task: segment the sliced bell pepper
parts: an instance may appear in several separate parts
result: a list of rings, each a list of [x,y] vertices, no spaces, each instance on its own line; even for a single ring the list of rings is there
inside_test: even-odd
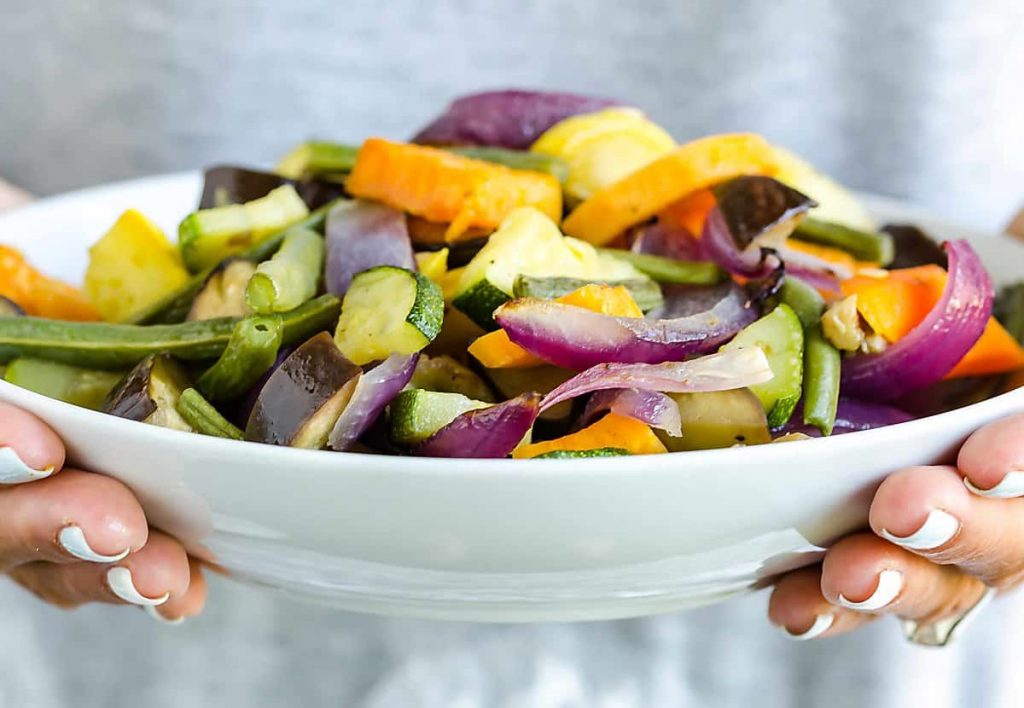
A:
[[[512,209],[523,206],[534,206],[557,223],[562,216],[562,190],[558,179],[550,174],[512,169],[499,165],[469,158],[434,148],[371,138],[362,144],[353,170],[346,182],[346,188],[354,196],[373,199],[431,221],[449,224],[445,236],[448,242],[455,241],[473,227],[494,230]]]
[[[99,313],[81,291],[61,281],[48,277],[30,265],[20,252],[10,247],[0,245],[0,295],[16,303],[29,315],[60,320],[87,321],[99,319]]]
[[[513,457],[518,459],[529,458],[556,451],[575,451],[608,448],[623,449],[634,455],[667,453],[667,449],[647,424],[634,419],[613,413],[609,413],[598,421],[579,431],[556,439],[521,446],[513,451]]]
[[[744,175],[774,175],[778,168],[773,149],[762,137],[752,134],[727,134],[703,138],[681,146],[662,157],[598,192],[578,206],[564,222],[564,231],[568,234],[598,245],[605,245],[627,228],[647,220],[687,195],[729,179]]]
[[[660,217],[668,222],[678,224],[687,229],[689,233],[699,238],[703,230],[703,225],[707,215],[717,202],[713,193],[710,189],[700,189],[671,204],[661,212]]]
[[[886,278],[861,275],[842,282],[843,296],[857,295],[857,307],[860,314],[873,330],[891,343],[897,341],[908,333],[923,320],[942,296],[947,275],[944,269],[934,264],[912,268],[891,270]],[[1024,368],[1024,349],[1005,329],[998,321],[991,318],[980,339],[948,375],[946,379],[1008,372]]]
[[[554,300],[560,303],[579,307],[606,315],[638,318],[643,317],[643,312],[625,287],[596,284],[589,284]],[[523,368],[545,365],[547,362],[512,342],[504,330],[497,330],[477,338],[467,350],[487,368]]]

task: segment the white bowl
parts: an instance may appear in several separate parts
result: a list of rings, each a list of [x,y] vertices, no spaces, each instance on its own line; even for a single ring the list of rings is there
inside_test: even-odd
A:
[[[868,503],[880,479],[899,467],[947,459],[966,435],[983,424],[1024,408],[1024,388],[953,412],[882,429],[798,443],[645,457],[596,459],[584,461],[434,460],[297,450],[202,437],[135,423],[61,403],[0,382],[0,398],[38,414],[64,438],[75,464],[116,477],[138,494],[152,524],[182,539],[193,553],[217,563],[242,579],[356,611],[481,621],[581,620],[638,616],[714,602],[755,587],[780,571],[813,562],[829,542],[865,524]],[[196,204],[201,180],[192,173],[153,178],[84,191],[42,201],[0,217],[0,242],[20,248],[54,275],[77,281],[83,272],[87,249],[126,207],[139,208],[174,233],[177,221]],[[1020,278],[1024,247],[930,221],[913,210],[883,199],[865,198],[880,218],[913,219],[945,237],[970,237],[999,282]]]

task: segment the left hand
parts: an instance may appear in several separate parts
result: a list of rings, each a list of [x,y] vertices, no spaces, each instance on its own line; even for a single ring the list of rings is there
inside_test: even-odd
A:
[[[769,604],[769,620],[795,638],[805,639],[839,634],[855,629],[880,616],[891,615],[923,625],[958,616],[969,610],[992,588],[1004,592],[1024,582],[1024,413],[997,422],[975,432],[960,449],[957,466],[914,467],[895,472],[880,485],[871,504],[869,519],[871,531],[848,536],[829,549],[822,564],[787,574],[777,582]]]

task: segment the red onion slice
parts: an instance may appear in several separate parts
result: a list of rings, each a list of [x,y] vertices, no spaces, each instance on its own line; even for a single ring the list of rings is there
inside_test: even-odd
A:
[[[421,456],[453,458],[503,458],[508,456],[527,434],[540,412],[541,395],[530,392],[493,406],[466,412],[456,418],[414,449],[414,454]]]
[[[764,352],[760,348],[752,347],[722,352],[683,362],[669,362],[658,364],[629,364],[617,363],[599,364],[573,377],[548,393],[541,402],[541,411],[546,410],[563,401],[596,391],[611,389],[631,388],[647,391],[687,393],[730,390],[763,383],[771,379],[773,374]]]
[[[543,359],[561,367],[580,370],[607,362],[654,363],[680,360],[688,356],[715,349],[757,318],[755,308],[748,306],[746,297],[739,287],[731,287],[723,298],[708,310],[680,318],[657,320],[608,316],[577,307],[533,298],[518,299],[502,305],[495,313],[495,319],[513,342]]]
[[[888,405],[843,397],[839,398],[836,419],[832,434],[836,435],[885,427],[915,419],[912,414]],[[778,431],[782,434],[802,433],[812,437],[822,437],[819,428],[801,423],[802,417],[801,409],[798,409],[791,418],[791,422]]]
[[[614,100],[564,93],[517,90],[504,90],[467,95],[452,102],[444,113],[424,128],[413,138],[413,142],[432,145],[482,145],[524,150],[529,148],[541,134],[560,121],[574,115],[591,112],[621,104]]]
[[[949,273],[942,297],[921,323],[904,337],[881,353],[850,357],[843,362],[842,391],[856,397],[878,400],[891,400],[938,382],[955,366],[980,338],[991,315],[994,291],[992,282],[978,255],[966,241],[949,241],[945,245],[949,263]]]
[[[589,400],[578,422],[580,428],[588,426],[607,411],[635,419],[662,430],[675,437],[681,436],[681,418],[678,405],[672,398],[660,392],[629,388],[627,389],[607,389],[596,392]]]
[[[392,355],[361,376],[354,389],[350,400],[337,421],[331,433],[328,444],[332,450],[345,451],[371,427],[388,404],[409,382],[415,370],[419,354],[410,355]]]
[[[326,251],[325,284],[327,292],[340,297],[344,295],[356,274],[377,265],[389,265],[416,270],[415,261],[404,214],[382,204],[359,200],[340,203],[328,213],[326,225]]]
[[[687,261],[700,261],[707,260],[699,240],[684,227],[660,221],[637,228],[634,233],[631,249],[634,253],[647,254]]]

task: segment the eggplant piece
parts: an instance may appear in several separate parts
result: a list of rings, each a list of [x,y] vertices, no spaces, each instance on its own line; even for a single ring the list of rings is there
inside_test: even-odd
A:
[[[193,432],[193,428],[177,413],[177,405],[183,391],[191,386],[188,376],[183,367],[172,357],[166,354],[148,355],[133,368],[110,393],[103,406],[103,412],[116,416],[172,429]]]
[[[738,444],[751,445],[772,442],[764,408],[758,398],[747,388],[723,391],[695,393],[669,393],[679,406],[682,437],[671,436],[660,430],[655,431],[670,452],[731,447]]]
[[[714,191],[718,206],[733,238],[740,249],[744,249],[757,239],[762,246],[770,246],[785,240],[794,230],[799,219],[810,209],[817,205],[815,201],[806,195],[772,178],[757,176],[736,178],[716,187]]]
[[[245,440],[285,446],[319,449],[326,445],[331,432],[348,403],[362,372],[361,368],[343,356],[328,333],[323,332],[308,340],[294,351],[273,373],[262,388],[248,420],[245,433]]]
[[[408,386],[412,388],[445,393],[457,393],[478,401],[491,403],[496,402],[493,392],[486,382],[472,370],[447,355],[431,356],[421,355]]]
[[[251,313],[246,301],[246,292],[249,281],[258,266],[254,263],[244,259],[237,258],[228,260],[215,268],[210,274],[194,299],[186,321],[208,320],[223,317],[243,317]]]
[[[919,228],[913,225],[905,224],[888,224],[882,227],[881,231],[887,233],[892,237],[894,244],[894,258],[887,267],[891,269],[907,268],[932,264],[947,268],[948,260],[945,253],[940,244]]]
[[[346,194],[344,188],[340,183],[319,179],[289,179],[277,174],[231,166],[218,166],[208,169],[204,174],[204,188],[199,206],[200,210],[234,204],[240,204],[264,197],[272,190],[285,184],[292,184],[310,210],[314,210]]]
[[[25,316],[26,312],[15,302],[5,297],[0,296],[0,316],[9,316],[13,317],[20,316]]]

